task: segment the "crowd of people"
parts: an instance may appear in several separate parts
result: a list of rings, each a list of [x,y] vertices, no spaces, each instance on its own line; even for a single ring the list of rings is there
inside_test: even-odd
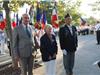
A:
[[[45,75],[56,75],[56,58],[58,50],[58,45],[56,40],[56,36],[54,35],[55,33],[53,32],[53,28],[51,24],[48,24],[44,27],[46,28],[42,31],[42,35],[39,36],[39,35],[41,31],[41,29],[40,28],[37,32],[33,27],[34,26],[30,26],[29,23],[29,16],[27,14],[23,14],[22,16],[22,20],[21,24],[14,29],[13,34],[13,52],[15,61],[20,63],[21,73],[23,75],[27,75],[27,71],[28,73],[28,75],[33,75],[32,71],[34,60],[34,56],[33,56],[36,46],[36,41],[37,39],[38,46],[40,49],[42,60],[44,62],[45,70]],[[77,41],[78,40],[77,37],[77,30],[75,26],[71,25],[72,18],[71,17],[68,13],[66,16],[65,14],[65,25],[62,26],[59,30],[59,37],[61,49],[63,53],[63,63],[65,68],[66,74],[67,75],[73,75],[73,70],[75,57],[75,53],[77,49],[78,44]],[[16,65],[15,63],[15,67],[17,67]],[[35,36],[35,41],[34,39]]]
[[[53,30],[53,28],[51,24],[46,24],[45,28],[44,29],[40,28],[36,29],[29,23],[30,21],[28,14],[23,14],[22,17],[20,24],[15,28],[14,27],[13,34],[13,47],[14,63],[14,68],[18,68],[18,63],[19,63],[21,71],[21,75],[33,75],[33,70],[32,72],[34,65],[34,61],[35,57],[34,54],[37,49],[39,49],[41,54],[42,61],[44,62],[45,70],[45,75],[56,75],[56,58],[58,51],[58,46],[55,34]],[[83,31],[81,31],[79,32],[75,26],[71,24],[72,20],[72,16],[70,14],[66,14],[64,18],[64,25],[59,28],[59,33],[58,35],[60,43],[60,47],[62,51],[63,55],[63,64],[66,74],[67,75],[74,75],[73,72],[74,65],[75,61],[75,52],[77,51],[78,43],[78,37],[77,33],[83,33]],[[96,28],[97,44],[100,44],[100,25],[99,23],[94,27]],[[10,44],[8,41],[9,48],[10,50]],[[88,34],[88,30],[85,30],[87,34]],[[0,38],[1,36],[1,31],[0,33]],[[1,52],[2,53],[3,53],[2,49]],[[1,41],[1,37],[0,39]]]
[[[78,33],[78,35],[83,35],[94,34],[95,28],[95,26],[94,25],[90,25],[84,24],[86,25],[80,25],[77,27]]]

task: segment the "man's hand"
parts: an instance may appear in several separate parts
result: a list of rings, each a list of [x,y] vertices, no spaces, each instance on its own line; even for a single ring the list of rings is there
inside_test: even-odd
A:
[[[51,60],[51,56],[49,56],[49,60]]]
[[[53,58],[56,58],[56,52],[53,56]]]
[[[64,55],[67,55],[67,52],[64,48],[62,51]]]

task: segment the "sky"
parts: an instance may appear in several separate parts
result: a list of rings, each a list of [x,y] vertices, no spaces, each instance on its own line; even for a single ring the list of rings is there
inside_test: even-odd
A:
[[[97,13],[92,11],[92,7],[87,4],[93,3],[97,0],[82,0],[82,3],[80,7],[80,11],[85,14],[87,15],[83,17],[87,17],[91,16],[96,18],[99,19],[100,13]]]

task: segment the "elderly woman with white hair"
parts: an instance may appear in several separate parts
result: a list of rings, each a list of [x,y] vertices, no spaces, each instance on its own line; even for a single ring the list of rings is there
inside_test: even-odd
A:
[[[52,33],[52,25],[48,24],[45,26],[45,34],[41,37],[40,42],[40,49],[42,57],[43,63],[44,61],[45,69],[45,75],[56,75],[56,57],[58,48],[57,45],[56,39],[54,35]]]

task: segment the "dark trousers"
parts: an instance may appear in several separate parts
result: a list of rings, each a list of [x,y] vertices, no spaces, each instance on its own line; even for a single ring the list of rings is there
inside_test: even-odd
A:
[[[98,63],[98,67],[100,68],[100,60]]]
[[[96,31],[96,34],[97,44],[100,44],[100,30]]]
[[[27,71],[28,73],[28,75],[33,75],[32,71],[33,67],[33,56],[29,56],[31,57],[24,57],[20,59],[21,72],[21,75],[27,75]]]
[[[63,55],[63,62],[66,73],[66,74],[71,75],[73,74],[73,70],[75,57],[75,52],[69,52],[71,53],[67,53],[67,55]]]

